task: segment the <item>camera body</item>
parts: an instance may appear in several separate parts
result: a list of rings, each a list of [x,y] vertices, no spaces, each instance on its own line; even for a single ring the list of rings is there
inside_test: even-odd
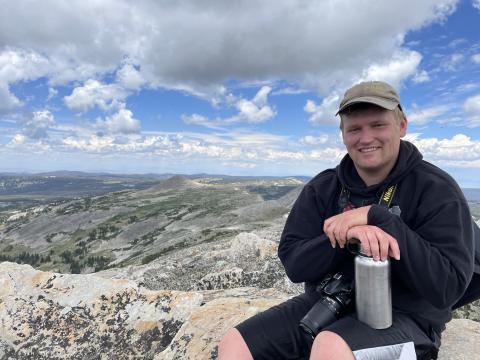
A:
[[[333,275],[329,274],[316,286],[316,291],[322,294],[320,298],[310,310],[301,320],[299,325],[302,330],[313,339],[319,333],[321,329],[330,324],[342,316],[352,301],[354,283],[353,278],[339,273]]]

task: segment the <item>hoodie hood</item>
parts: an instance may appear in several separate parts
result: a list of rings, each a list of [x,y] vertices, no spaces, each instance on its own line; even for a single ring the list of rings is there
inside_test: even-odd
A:
[[[397,184],[402,179],[415,167],[421,163],[423,157],[417,148],[411,143],[407,141],[401,140],[399,154],[395,165],[390,173],[383,182],[367,187],[359,175],[350,156],[346,154],[336,169],[337,176],[342,185],[352,193],[364,196],[370,196],[377,193],[379,190],[383,190],[387,186]]]

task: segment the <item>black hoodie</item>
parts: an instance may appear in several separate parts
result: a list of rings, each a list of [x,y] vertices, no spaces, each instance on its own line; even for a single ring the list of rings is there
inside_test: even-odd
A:
[[[314,285],[328,273],[353,273],[353,257],[346,249],[333,248],[323,230],[323,224],[326,219],[339,213],[339,195],[343,186],[351,192],[350,201],[359,206],[373,203],[368,215],[368,224],[378,226],[398,240],[401,257],[399,261],[391,259],[392,285],[392,302],[395,310],[408,313],[428,331],[431,326],[439,334],[444,328],[445,323],[451,319],[451,306],[462,296],[472,276],[474,266],[472,220],[467,203],[458,185],[447,173],[422,159],[422,155],[412,143],[401,141],[399,154],[396,164],[389,175],[382,183],[367,187],[358,174],[348,153],[336,168],[323,171],[306,184],[289,214],[279,245],[278,254],[290,279],[294,282],[306,282],[306,291],[312,291]],[[391,206],[398,206],[402,212],[399,217],[378,204],[379,197],[387,187],[396,183],[397,187]]]

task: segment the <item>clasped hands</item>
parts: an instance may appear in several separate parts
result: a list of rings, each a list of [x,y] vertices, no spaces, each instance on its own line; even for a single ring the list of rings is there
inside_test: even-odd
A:
[[[400,251],[397,240],[387,233],[378,227],[373,225],[368,225],[368,212],[371,206],[370,205],[350,210],[345,212],[331,217],[325,220],[323,230],[328,237],[334,249],[337,243],[343,249],[348,239],[355,238],[359,240],[362,246],[362,250],[367,256],[372,256],[374,260],[386,260],[388,256],[400,260]]]

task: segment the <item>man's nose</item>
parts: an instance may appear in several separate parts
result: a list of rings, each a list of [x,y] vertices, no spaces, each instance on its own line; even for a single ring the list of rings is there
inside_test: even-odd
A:
[[[362,143],[370,143],[374,140],[374,136],[373,132],[368,129],[362,129],[359,140]]]

